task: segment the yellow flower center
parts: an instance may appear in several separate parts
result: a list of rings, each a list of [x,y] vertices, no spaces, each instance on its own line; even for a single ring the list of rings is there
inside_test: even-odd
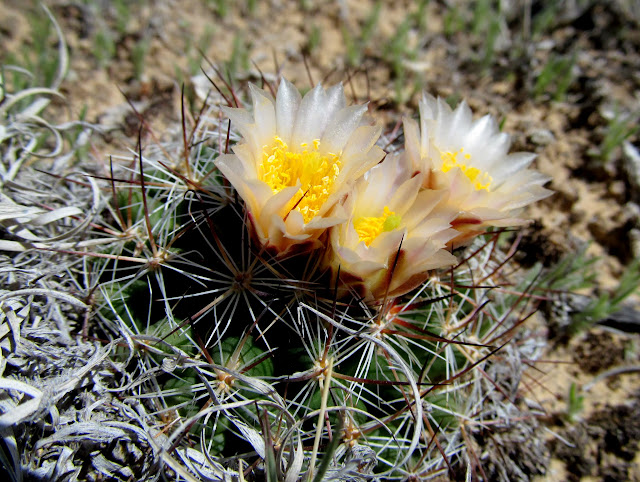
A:
[[[387,232],[392,231],[400,225],[401,221],[401,217],[397,215],[386,206],[385,205],[383,215],[379,217],[361,217],[354,220],[353,224],[360,240],[365,242],[368,247],[382,232]]]
[[[305,223],[310,222],[318,213],[327,199],[333,191],[333,185],[340,172],[341,163],[337,154],[319,152],[320,140],[314,140],[311,147],[306,143],[302,143],[298,152],[291,151],[284,141],[276,136],[272,145],[263,147],[263,159],[260,165],[260,178],[269,185],[274,193],[279,193],[283,188],[294,186],[300,183],[300,189],[292,199],[290,203],[289,209],[295,209],[303,215]]]
[[[462,154],[467,162],[471,157],[469,153],[464,154],[463,153],[463,147],[458,151],[453,153],[448,151],[446,152],[441,152],[442,167],[442,171],[446,173],[454,167],[458,167],[474,185],[476,190],[484,189],[488,191],[492,182],[492,178],[488,173],[480,171],[479,169],[471,166],[468,166],[458,160],[458,155]]]

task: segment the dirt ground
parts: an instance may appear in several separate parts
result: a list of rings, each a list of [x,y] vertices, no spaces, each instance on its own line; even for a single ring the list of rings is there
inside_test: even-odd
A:
[[[640,255],[640,162],[635,174],[619,142],[606,157],[601,153],[613,116],[630,116],[630,125],[637,122],[640,109],[640,10],[634,2],[564,1],[542,27],[534,28],[545,10],[545,1],[483,2],[430,1],[421,12],[416,1],[379,2],[379,17],[371,35],[364,36],[375,1],[302,1],[284,0],[233,2],[158,0],[131,3],[127,15],[118,12],[118,2],[78,2],[51,0],[45,2],[59,22],[69,49],[70,69],[60,89],[66,100],[55,103],[56,115],[69,121],[83,115],[101,129],[95,134],[90,156],[98,164],[136,144],[137,120],[124,96],[135,103],[156,137],[168,136],[180,122],[181,89],[184,82],[187,100],[196,107],[199,69],[211,63],[234,69],[237,79],[259,82],[262,74],[271,80],[279,72],[301,87],[323,79],[326,84],[344,81],[347,94],[382,113],[390,133],[404,115],[416,113],[420,89],[451,99],[466,99],[477,115],[492,113],[513,137],[513,149],[537,152],[536,169],[554,177],[549,187],[557,193],[529,210],[535,223],[524,231],[521,262],[529,266],[539,261],[548,267],[588,242],[590,255],[599,257],[596,286],[587,295],[615,288],[625,267]],[[545,319],[532,327],[549,339],[547,355],[528,372],[520,392],[524,402],[541,407],[549,462],[537,480],[640,480],[640,421],[640,345],[638,312],[631,309],[632,327],[616,331],[596,326],[567,339],[555,330],[552,311],[547,307]],[[0,18],[1,61],[11,52],[19,59],[34,46],[32,17],[44,15],[35,3],[3,0]],[[562,93],[559,78],[540,88],[539,80],[550,60],[570,59],[569,84]],[[485,25],[473,15],[483,4],[495,8],[504,3],[493,48],[489,48]],[[574,383],[584,398],[584,407],[571,420],[567,415],[570,384]],[[635,131],[626,136],[631,148],[640,141]],[[98,46],[105,35],[109,38],[105,55]]]

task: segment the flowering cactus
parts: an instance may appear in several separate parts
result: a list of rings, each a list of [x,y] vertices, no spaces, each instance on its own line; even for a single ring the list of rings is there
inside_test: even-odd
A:
[[[119,355],[140,368],[139,379],[129,385],[124,396],[143,399],[166,424],[159,449],[169,467],[214,480],[250,475],[280,480],[408,480],[422,480],[469,466],[468,437],[488,420],[509,422],[498,400],[503,379],[486,380],[499,351],[525,317],[514,310],[526,299],[492,289],[509,281],[501,271],[507,260],[496,245],[500,231],[479,238],[486,227],[522,224],[517,209],[549,193],[541,185],[546,178],[526,168],[533,155],[506,153],[509,142],[489,117],[473,122],[465,103],[454,111],[427,96],[421,104],[422,126],[405,119],[406,147],[386,155],[376,144],[382,131],[365,116],[366,106],[347,106],[342,87],[316,87],[303,97],[284,79],[274,100],[267,92],[251,86],[252,110],[224,108],[231,121],[232,154],[223,154],[220,131],[228,125],[216,115],[204,115],[190,136],[193,140],[181,167],[163,160],[170,146],[139,153],[140,177],[125,188],[127,206],[110,208],[126,233],[137,233],[135,247],[122,235],[93,265],[102,280],[98,317],[117,317],[118,346],[145,348]],[[451,246],[471,242],[470,255],[454,256]]]
[[[536,157],[530,153],[507,154],[510,142],[509,135],[500,132],[490,115],[474,122],[469,108],[464,102],[453,111],[445,102],[424,94],[420,104],[420,127],[412,119],[405,119],[406,152],[390,156],[376,167],[384,153],[373,144],[381,133],[379,128],[362,124],[366,106],[347,107],[341,84],[325,91],[320,84],[302,98],[293,85],[283,79],[274,102],[267,92],[252,87],[253,115],[242,109],[224,109],[242,135],[244,142],[234,147],[234,155],[220,156],[215,164],[238,191],[246,204],[247,214],[258,242],[281,256],[291,253],[294,246],[325,250],[325,264],[334,272],[340,295],[352,290],[369,303],[405,294],[424,281],[430,271],[455,264],[455,258],[443,249],[447,246],[468,243],[488,226],[511,226],[527,222],[517,216],[520,208],[551,194],[542,186],[549,178],[526,168]]]

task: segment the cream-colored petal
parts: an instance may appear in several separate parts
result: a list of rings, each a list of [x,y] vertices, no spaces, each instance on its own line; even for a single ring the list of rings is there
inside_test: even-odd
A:
[[[243,167],[241,163],[237,162],[237,157],[230,155],[223,155],[214,161],[216,166],[235,188],[245,202],[253,212],[264,203],[272,193],[269,187],[264,183],[254,178],[247,177]]]
[[[514,175],[519,171],[526,169],[536,157],[537,154],[525,152],[519,152],[507,155],[503,162],[496,166],[492,171],[493,182],[497,185],[501,184],[505,180]]]
[[[311,230],[324,230],[330,227],[340,224],[344,223],[347,219],[346,217],[334,215],[330,215],[326,216],[313,218],[310,222],[306,224],[306,229]]]
[[[324,105],[318,106],[319,109],[323,109],[326,114],[325,121],[323,125],[323,131],[329,122],[337,116],[338,112],[346,107],[346,100],[342,83],[339,83],[326,90],[326,97]]]
[[[276,116],[275,107],[272,98],[264,91],[250,84],[250,88],[253,102],[254,131],[253,135],[258,139],[273,139],[276,134]]]
[[[254,120],[252,115],[244,109],[238,108],[222,107],[223,112],[231,121],[233,125],[234,129],[238,130],[243,138],[244,137],[251,134],[251,127],[253,124]]]
[[[376,238],[371,244],[368,249],[375,253],[377,259],[384,260],[394,256],[407,234],[407,229],[399,229],[392,231],[383,233]]]
[[[406,181],[398,187],[395,193],[391,198],[389,205],[391,210],[402,216],[410,209],[415,202],[423,182],[423,175],[420,174]]]
[[[454,237],[457,233],[450,229],[453,218],[435,217],[428,217],[411,230],[411,239],[428,240],[437,240],[441,241],[443,245],[450,239]],[[451,236],[448,239],[447,236]]]
[[[436,119],[437,102],[436,98],[425,91],[423,91],[421,100],[419,103],[419,111],[421,120]]]
[[[410,267],[410,271],[414,273],[426,272],[435,269],[439,269],[449,267],[457,264],[458,260],[454,255],[444,249],[438,248],[432,245],[433,246],[424,246],[421,254],[417,248],[412,250],[407,249],[406,253],[417,253],[409,259],[407,259],[406,266]]]
[[[341,152],[352,134],[359,125],[363,115],[367,109],[366,105],[355,105],[340,110],[336,115],[335,119],[328,124],[321,140],[321,147],[327,152],[337,153]]]
[[[251,146],[247,144],[241,144],[234,146],[233,151],[238,163],[241,164],[244,172],[244,177],[257,179],[259,176],[258,166],[261,160],[260,154],[256,153],[255,149]]]
[[[411,159],[414,171],[419,170],[429,170],[430,167],[423,166],[422,157],[420,135],[420,128],[418,124],[415,120],[405,117],[403,120],[403,128],[405,139],[405,151],[407,156]]]
[[[493,133],[494,127],[495,125],[491,116],[486,114],[485,116],[474,122],[469,132],[461,133],[468,144],[474,146],[481,145],[484,141],[485,145]]]
[[[368,171],[365,175],[357,184],[355,188],[358,201],[356,216],[379,216],[385,206],[388,206],[394,193],[409,176],[407,172],[402,172],[401,168],[398,164],[400,158],[395,155],[391,155]]]
[[[453,146],[451,145],[456,141],[455,136],[452,137],[451,127],[453,118],[453,111],[443,98],[437,98],[436,116],[437,122],[435,123],[434,136],[437,140],[440,147],[446,150],[451,150]]]
[[[256,179],[246,179],[243,175],[243,171],[242,166],[238,163],[233,161],[232,156],[225,156],[225,158],[218,158],[215,162],[216,166],[239,193],[240,197],[245,201],[249,209],[255,216],[259,216],[260,208],[271,195],[271,191],[268,185],[263,182]]]
[[[325,111],[322,107],[326,98],[326,93],[319,83],[315,88],[308,92],[303,98],[300,104],[292,134],[292,138],[291,145],[298,146],[303,143],[310,143],[315,139],[319,139],[321,136],[323,125],[326,124],[326,115]]]
[[[460,134],[458,133],[462,130],[467,130],[471,124],[472,120],[472,114],[471,110],[467,104],[466,101],[462,101],[460,104],[453,112],[450,123],[449,130],[446,134],[447,137],[453,137]]]
[[[425,217],[429,215],[434,208],[442,201],[444,197],[448,194],[446,190],[438,190],[424,189],[418,193],[412,206],[404,213],[403,218],[407,226],[411,229],[415,228]]]
[[[504,210],[513,210],[521,208],[532,203],[546,198],[552,195],[554,191],[552,191],[540,186],[532,186],[528,188],[527,195],[519,199],[515,199],[505,204]]]
[[[313,230],[306,229],[304,218],[300,212],[296,210],[292,210],[286,215],[284,219],[287,230],[287,236],[291,235],[298,236],[306,233],[308,237],[309,236],[308,232]]]
[[[283,189],[276,193],[272,192],[270,197],[266,202],[263,208],[263,212],[269,217],[273,214],[277,214],[284,218],[289,212],[286,208],[289,203],[299,190],[299,186],[292,186]]]
[[[276,128],[279,136],[287,143],[292,143],[293,128],[297,115],[301,100],[301,96],[298,90],[286,79],[282,79],[280,83],[276,98]]]
[[[345,147],[341,158],[344,162],[343,169],[339,177],[344,178],[357,179],[374,166],[386,155],[382,149],[374,145],[381,133],[381,127],[360,126],[354,132]]]
[[[340,263],[341,269],[345,272],[349,272],[354,275],[364,278],[374,272],[378,271],[387,267],[386,263],[375,260],[363,260],[361,256],[353,250],[340,246],[336,248],[340,258]]]

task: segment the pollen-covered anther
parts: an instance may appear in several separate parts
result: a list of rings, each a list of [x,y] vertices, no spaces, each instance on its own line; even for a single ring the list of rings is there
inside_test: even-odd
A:
[[[477,168],[466,164],[465,161],[467,162],[471,160],[471,155],[467,153],[464,153],[464,148],[460,148],[458,152],[442,151],[439,153],[442,161],[442,171],[445,173],[456,167],[460,169],[465,176],[472,182],[476,190],[480,190],[483,189],[489,191],[493,179],[488,173],[484,172]],[[464,161],[458,159],[459,154],[464,157]]]
[[[263,160],[260,166],[261,180],[267,183],[275,195],[285,188],[295,186],[300,182],[300,189],[290,202],[290,208],[299,211],[303,216],[305,224],[312,220],[320,211],[323,205],[333,191],[332,187],[340,172],[341,165],[340,156],[330,152],[324,153],[320,151],[320,141],[316,139],[311,147],[306,143],[302,143],[297,150],[292,149],[280,138],[276,136],[271,146],[263,146]]]
[[[353,224],[361,242],[362,241],[368,246],[383,232],[387,232],[392,231],[400,225],[401,221],[401,217],[390,211],[389,207],[385,205],[382,215],[378,217],[361,217],[354,220]]]

